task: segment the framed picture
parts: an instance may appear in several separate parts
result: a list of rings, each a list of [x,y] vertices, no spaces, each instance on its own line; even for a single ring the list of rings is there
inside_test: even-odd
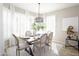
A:
[[[78,20],[79,22],[78,16],[73,17],[63,18],[63,23],[62,21],[63,25],[62,23],[63,27],[62,25],[63,29],[63,31],[66,31],[68,27],[69,26],[73,26],[75,31],[79,32],[78,31]]]

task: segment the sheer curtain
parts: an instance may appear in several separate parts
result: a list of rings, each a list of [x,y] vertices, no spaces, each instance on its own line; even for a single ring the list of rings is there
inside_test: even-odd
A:
[[[56,20],[55,17],[56,19],[55,15],[50,15],[52,16],[46,16],[45,20],[46,26],[46,31],[48,31],[53,32],[53,36],[55,36],[55,24],[56,26],[55,21]]]
[[[11,25],[12,21],[13,20],[9,20],[11,19],[11,13],[9,9],[4,7],[3,8],[3,33],[4,31],[3,36],[4,39],[8,39],[8,36],[9,38],[12,31],[12,23]]]
[[[33,16],[29,15],[31,14],[25,13],[16,12],[14,7],[12,6],[10,6],[10,8],[3,7],[3,30],[4,34],[3,32],[4,39],[8,39],[9,38],[12,36],[12,32],[13,33],[18,36],[24,36],[26,31],[29,30],[31,30],[31,25],[33,24],[31,24],[33,21]]]

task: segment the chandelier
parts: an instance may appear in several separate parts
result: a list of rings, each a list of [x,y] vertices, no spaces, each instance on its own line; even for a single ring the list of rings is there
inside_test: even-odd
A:
[[[35,22],[39,23],[43,22],[43,17],[41,17],[40,12],[40,3],[38,3],[38,13],[36,19],[35,17]]]

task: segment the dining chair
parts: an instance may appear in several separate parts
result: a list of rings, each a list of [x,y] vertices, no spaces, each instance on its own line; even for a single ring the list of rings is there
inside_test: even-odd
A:
[[[20,57],[20,52],[20,51],[25,50],[29,55],[34,56],[34,55],[30,46],[29,42],[22,39],[20,39],[16,36],[13,34],[12,34],[16,40],[16,47],[17,45],[16,51],[16,55],[18,55],[18,53]]]
[[[27,44],[26,43],[24,40],[18,38],[16,35],[12,34],[16,41],[16,56],[18,56],[19,55],[20,57],[20,51],[21,51],[30,46]]]
[[[6,57],[8,55],[8,51],[7,51],[10,46],[9,39],[8,39],[4,41],[4,50]]]
[[[50,32],[47,36],[46,45],[50,47],[52,46],[52,44],[53,32]]]
[[[25,36],[31,36],[32,35],[31,31],[26,31]]]
[[[45,49],[46,43],[45,45],[46,42],[47,34],[43,34],[42,36],[35,41],[34,40],[33,47],[34,45],[34,50],[35,52],[35,48],[40,49],[39,51],[41,56],[41,49],[44,48],[44,52],[45,54]]]

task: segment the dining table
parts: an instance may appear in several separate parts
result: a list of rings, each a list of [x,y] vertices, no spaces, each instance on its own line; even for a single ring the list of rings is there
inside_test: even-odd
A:
[[[37,35],[25,36],[20,36],[19,38],[29,42],[32,42],[37,40],[40,39],[43,34],[37,34]]]
[[[42,33],[44,34],[39,34],[27,36],[20,36],[19,38],[25,41],[27,45],[28,43],[30,47],[30,52],[29,54],[31,55],[34,55],[33,51],[34,49],[34,43],[37,43],[35,42],[40,41],[40,39],[42,36],[43,35],[47,33]],[[28,49],[24,49],[27,51],[29,51]]]

